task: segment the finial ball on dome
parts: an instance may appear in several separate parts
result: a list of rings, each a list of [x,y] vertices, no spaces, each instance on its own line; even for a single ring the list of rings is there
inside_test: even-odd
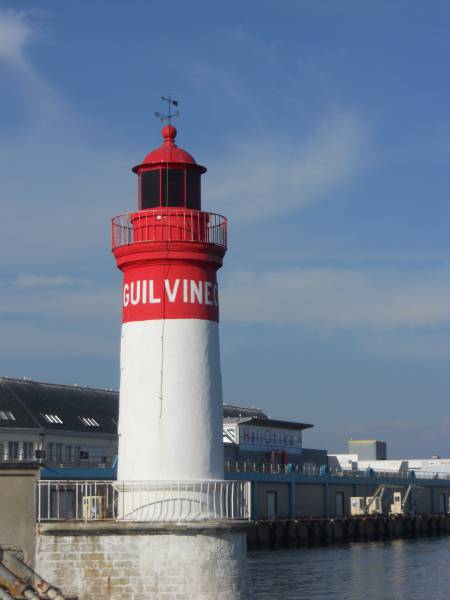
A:
[[[177,131],[175,127],[170,124],[167,125],[162,128],[162,135],[165,141],[169,141],[174,140],[177,134]]]

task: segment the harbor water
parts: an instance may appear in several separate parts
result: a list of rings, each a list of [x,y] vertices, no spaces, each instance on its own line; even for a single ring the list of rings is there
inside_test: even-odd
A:
[[[355,543],[346,545],[283,550],[258,550],[248,553],[255,600],[275,599],[300,600],[429,600],[450,600],[450,535],[445,537],[409,540],[402,539],[386,542]]]

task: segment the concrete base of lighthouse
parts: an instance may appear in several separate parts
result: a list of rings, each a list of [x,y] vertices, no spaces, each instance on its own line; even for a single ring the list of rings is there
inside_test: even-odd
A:
[[[248,521],[242,522],[223,521],[187,523],[150,523],[106,522],[66,522],[37,524],[36,569],[46,579],[81,600],[107,599],[112,600],[172,600],[246,600],[252,598],[247,561],[246,532],[251,525]]]

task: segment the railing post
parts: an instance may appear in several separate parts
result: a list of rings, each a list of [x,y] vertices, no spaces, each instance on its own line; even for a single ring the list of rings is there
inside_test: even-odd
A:
[[[256,520],[257,516],[257,481],[248,482],[250,489],[249,488],[250,495],[250,503],[248,511],[248,517],[251,521],[251,519]]]
[[[40,482],[37,482],[37,500],[38,504],[37,508],[38,522],[42,521],[41,520],[41,487]]]
[[[289,489],[289,517],[292,519],[296,517],[296,483],[295,479],[292,479],[289,483],[288,485]]]

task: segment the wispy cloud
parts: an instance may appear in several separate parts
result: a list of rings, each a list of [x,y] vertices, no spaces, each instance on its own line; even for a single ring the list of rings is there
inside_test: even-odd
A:
[[[86,326],[68,327],[61,323],[56,327],[44,327],[41,323],[20,322],[10,322],[2,325],[2,336],[8,343],[0,343],[0,358],[5,359],[17,358],[18,365],[27,358],[41,359],[46,358],[56,358],[61,359],[73,357],[107,358],[114,359],[118,356],[120,337],[117,329],[106,330],[100,336],[92,321],[86,320]]]
[[[42,145],[42,129],[49,126],[65,128],[69,109],[66,99],[51,85],[42,77],[29,58],[29,48],[39,34],[34,25],[28,13],[21,11],[0,9],[0,67],[3,71],[3,78],[8,78],[18,90],[17,100],[26,107],[27,116],[32,120],[32,129],[28,131],[28,136],[37,135]],[[71,118],[76,118],[73,113]]]
[[[83,282],[82,280],[78,280],[67,276],[52,276],[30,275],[22,275],[17,277],[14,284],[19,287],[29,288],[38,287],[56,287],[77,285]]]
[[[332,115],[322,123],[309,139],[303,140],[280,136],[271,132],[265,137],[237,142],[229,147],[226,153],[219,158],[211,169],[208,202],[220,208],[235,219],[263,219],[273,215],[294,213],[311,204],[332,197],[334,192],[360,173],[364,165],[368,133],[358,117],[350,112]]]
[[[415,422],[411,420],[405,420],[381,421],[373,420],[369,423],[366,421],[357,423],[347,420],[343,421],[323,422],[308,434],[308,439],[306,443],[310,446],[316,444],[326,448],[331,452],[347,452],[347,442],[350,438],[383,439],[388,443],[388,456],[393,459],[422,458],[430,458],[433,452],[446,456],[450,449],[450,432],[448,420],[443,422],[438,419],[433,418],[423,422]],[[410,455],[411,439],[415,440],[414,446],[415,451]]]
[[[232,31],[230,37],[231,41],[241,46],[246,53],[250,52],[259,58],[264,60],[266,64],[273,61],[278,60],[278,44],[272,41],[269,42],[252,34],[240,27]]]
[[[23,317],[28,319],[38,317],[54,321],[54,329],[58,328],[57,318],[65,319],[69,317],[73,323],[87,323],[93,318],[113,322],[119,320],[120,300],[119,288],[112,290],[91,286],[84,288],[67,288],[64,284],[53,286],[44,285],[44,287],[31,288],[26,294],[20,289],[5,295],[0,299],[0,315]]]
[[[400,273],[393,275],[382,270],[310,268],[260,272],[237,272],[228,276],[221,298],[224,318],[233,321],[261,323],[318,325],[326,327],[426,327],[450,323],[450,286],[447,279],[438,271],[411,275]]]
[[[131,197],[132,182],[125,169],[129,161],[111,148],[99,148],[92,140],[92,130],[56,87],[43,77],[30,58],[30,45],[39,34],[29,16],[24,12],[0,10],[0,77],[13,88],[19,108],[18,113],[24,123],[17,123],[13,133],[0,140],[0,177],[3,185],[0,199],[3,209],[2,218],[7,224],[0,239],[0,252],[9,255],[9,265],[26,263],[28,271],[32,271],[34,264],[50,263],[57,269],[69,257],[77,255],[80,261],[88,253],[107,253],[109,248],[109,232],[108,221],[111,215],[124,209],[124,198]],[[20,280],[16,285],[57,285],[56,281],[38,279]],[[25,175],[18,175],[25,156],[28,160]]]
[[[36,281],[24,279],[25,285],[8,287],[0,299],[0,325],[2,334],[0,338],[0,357],[51,357],[84,356],[111,357],[117,354],[118,348],[120,317],[120,299],[119,286],[116,290],[106,289],[91,282],[85,282],[80,286],[74,285],[78,280],[61,277],[37,277]]]
[[[14,64],[19,67],[28,67],[28,63],[25,56],[24,51],[32,36],[32,28],[24,13],[12,10],[0,10],[0,60]]]

